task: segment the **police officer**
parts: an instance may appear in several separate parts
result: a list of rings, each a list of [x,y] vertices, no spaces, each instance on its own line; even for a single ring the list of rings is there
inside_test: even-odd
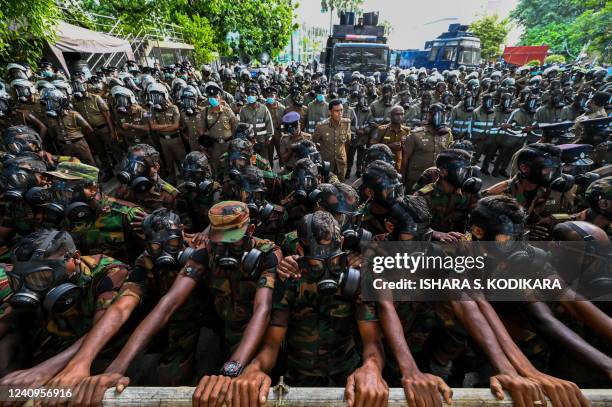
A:
[[[563,92],[559,89],[550,92],[549,98],[545,105],[538,108],[535,114],[534,118],[534,122],[539,124],[544,123],[552,123],[559,122],[561,118],[561,112],[564,105],[564,99]]]
[[[606,106],[609,102],[610,98],[610,94],[606,92],[597,92],[587,101],[586,112],[578,117],[574,126],[573,131],[577,138],[573,143],[581,143],[583,138],[586,138],[584,127],[580,122],[584,120],[607,117],[607,113],[605,109]]]
[[[110,90],[110,96],[114,102],[112,103],[113,111],[114,127],[122,141],[129,147],[141,143],[148,144],[152,144],[150,137],[150,131],[148,123],[150,115],[147,110],[137,103],[136,97],[132,91],[124,87],[116,86]]]
[[[178,107],[170,102],[167,90],[160,83],[153,83],[148,86],[147,91],[149,102],[151,106],[149,123],[153,140],[159,143],[162,155],[165,165],[165,171],[174,184],[178,178],[180,165],[184,158],[185,154],[185,148],[179,132],[180,122],[180,113]]]
[[[394,152],[396,169],[401,172],[402,156],[405,142],[410,133],[410,128],[404,125],[404,108],[398,105],[392,107],[390,114],[391,123],[382,125],[373,131],[371,139],[371,143],[374,144],[381,143],[387,145]]]
[[[367,122],[370,112],[366,94],[360,94],[355,111],[357,122],[354,138],[349,151],[349,155],[356,155],[357,163],[356,176],[359,178],[363,172],[364,166],[363,162],[365,153],[370,140],[370,131],[371,129]]]
[[[496,154],[502,147],[502,139],[504,136],[506,128],[510,127],[507,123],[507,121],[512,112],[512,95],[509,93],[502,93],[499,102],[496,107],[493,122],[493,127],[490,133],[490,142],[485,146],[484,157],[482,168],[488,169],[491,162],[494,158]],[[497,168],[497,162],[502,160],[501,155],[498,155],[495,164],[495,168]],[[494,170],[492,175],[496,177],[498,176],[498,172]]]
[[[311,140],[313,136],[301,130],[300,121],[300,117],[298,113],[294,111],[285,114],[282,118],[283,134],[280,141],[280,160],[284,168],[285,172],[289,172],[293,169],[296,159],[294,153],[295,145],[303,140]]]
[[[452,142],[453,138],[451,131],[444,122],[445,108],[442,104],[434,104],[429,111],[428,116],[428,121],[425,126],[414,128],[404,144],[404,150],[402,156],[402,171],[405,175],[404,182],[407,191],[412,191],[414,185],[425,170],[434,165],[435,159],[442,150],[449,147]]]
[[[194,86],[189,85],[182,90],[179,103],[180,109],[180,127],[184,142],[188,146],[190,151],[200,151],[200,146],[198,140],[198,128],[203,120],[203,109],[198,104],[198,97],[199,93]]]
[[[475,145],[476,151],[473,158],[473,163],[478,163],[482,154],[487,146],[489,146],[494,143],[493,137],[496,135],[492,133],[493,128],[494,112],[494,106],[493,95],[489,93],[482,95],[480,106],[473,111],[472,120],[471,142]],[[483,167],[482,170],[483,174],[489,175],[488,168]]]
[[[45,94],[45,102],[47,111],[50,135],[58,145],[61,154],[76,157],[86,164],[95,165],[91,151],[85,139],[84,133],[92,135],[94,131],[87,121],[76,111],[69,109],[69,103],[64,94],[58,90],[51,90]]]
[[[575,121],[577,117],[583,114],[586,108],[588,98],[587,94],[580,92],[576,92],[574,95],[571,103],[563,107],[561,114],[561,121]]]
[[[246,104],[240,110],[239,118],[241,123],[248,123],[252,125],[255,133],[256,141],[254,148],[256,153],[264,157],[268,155],[268,149],[274,133],[274,124],[270,113],[265,104],[259,103],[259,90],[257,84],[251,84],[245,87],[246,97]]]
[[[322,159],[331,163],[331,171],[337,175],[341,182],[345,179],[346,169],[346,143],[351,137],[351,120],[343,118],[343,106],[340,100],[335,99],[330,102],[328,106],[329,112],[329,118],[322,123],[318,124],[313,135],[313,142],[320,144],[320,151]]]
[[[271,143],[269,144],[268,151],[268,159],[270,163],[274,163],[274,150],[279,158],[279,165],[282,166],[282,162],[280,158],[280,141],[282,137],[282,117],[284,116],[286,108],[283,104],[279,102],[278,97],[279,92],[277,88],[273,86],[269,86],[264,89],[263,95],[265,99],[265,104],[269,111],[271,116],[274,132]]]
[[[227,142],[230,140],[238,122],[237,118],[227,104],[223,104],[220,97],[221,89],[215,82],[209,82],[206,86],[205,90],[208,98],[209,106],[204,109],[203,116],[203,120],[198,130],[200,137],[200,143],[206,150],[207,154],[212,162],[219,162],[221,155],[227,151]],[[216,170],[213,166],[213,173],[216,174]]]
[[[370,117],[368,120],[370,127],[375,128],[381,125],[389,122],[391,109],[393,106],[393,87],[389,84],[384,84],[382,90],[382,95],[370,104]]]
[[[465,138],[470,139],[471,135],[472,119],[472,112],[474,111],[475,99],[471,92],[467,91],[460,102],[452,108],[450,118],[450,125],[455,139],[461,139]]]
[[[326,86],[321,84],[314,87],[315,95],[315,99],[308,104],[306,112],[306,131],[311,134],[314,134],[316,126],[329,117],[329,110],[328,105],[326,102]]]
[[[112,146],[115,140],[114,135],[114,127],[108,105],[102,97],[88,92],[86,84],[83,79],[77,78],[73,83],[73,93],[75,110],[81,114],[94,129],[93,135],[87,139],[88,144],[93,148],[93,151],[100,161],[102,169],[102,181],[106,181],[112,177],[112,173],[113,161],[109,152],[113,151]]]

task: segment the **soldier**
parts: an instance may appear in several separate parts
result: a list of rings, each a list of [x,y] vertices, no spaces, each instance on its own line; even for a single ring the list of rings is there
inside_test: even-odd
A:
[[[580,144],[582,139],[586,139],[587,138],[584,131],[584,126],[580,122],[584,120],[607,117],[607,113],[605,108],[610,99],[610,94],[606,92],[596,92],[587,102],[586,112],[578,117],[574,126],[573,131],[577,138],[574,143]]]
[[[381,143],[387,145],[394,152],[396,169],[400,172],[402,171],[401,165],[403,161],[402,158],[402,154],[406,140],[409,136],[410,132],[410,128],[403,125],[404,121],[404,108],[398,105],[394,105],[390,112],[390,123],[382,125],[373,131],[371,138],[371,143],[376,144]]]
[[[427,119],[431,105],[432,97],[432,93],[429,91],[424,91],[421,96],[420,100],[417,100],[406,113],[406,123],[410,126],[421,126]]]
[[[313,136],[301,130],[300,121],[300,117],[298,113],[293,111],[285,114],[282,118],[282,124],[284,133],[280,140],[279,160],[282,164],[285,172],[289,172],[292,171],[296,160],[294,153],[294,146],[303,140],[311,140]]]
[[[102,317],[115,299],[129,272],[129,267],[114,259],[104,255],[88,256],[81,256],[69,233],[55,230],[42,229],[21,239],[12,250],[11,259],[13,267],[8,273],[12,292],[9,305],[13,312],[5,314],[11,330],[23,335],[12,355],[17,356],[21,354],[19,348],[36,349],[35,353],[30,351],[26,352],[30,359],[26,363],[22,360],[19,364],[41,375],[35,380],[38,385],[45,383],[51,379],[57,371],[66,365],[96,321]],[[47,269],[53,271],[51,278],[42,287],[35,282],[40,280],[40,273],[47,273]],[[17,379],[25,371],[19,371],[3,378],[3,383],[8,384]],[[20,320],[11,321],[18,315]]]
[[[485,154],[482,166],[483,169],[488,169],[491,162],[499,149],[501,153],[502,143],[502,139],[506,129],[511,127],[507,122],[508,119],[512,112],[512,95],[509,93],[502,93],[498,105],[496,106],[493,121],[493,127],[490,133],[489,141],[485,147],[484,155]],[[500,153],[497,157],[495,169],[497,167],[497,161],[503,161]],[[494,170],[492,174],[495,178],[500,174]]]
[[[46,135],[47,131],[46,125],[33,114],[31,110],[21,108],[16,108],[12,106],[10,95],[5,90],[0,90],[0,130],[2,130],[15,125],[24,125],[33,127],[37,129],[43,140]]]
[[[102,181],[108,181],[112,176],[113,161],[109,153],[111,147],[115,140],[114,134],[115,132],[108,105],[100,95],[90,94],[87,90],[86,85],[82,79],[76,79],[73,84],[75,102],[74,103],[75,109],[91,126],[94,130],[93,136],[88,137],[87,141],[100,161],[102,169]]]
[[[466,92],[462,100],[455,106],[451,109],[450,124],[454,139],[471,139],[472,113],[474,110],[474,97],[471,92]]]
[[[413,190],[413,185],[417,182],[423,171],[434,165],[435,159],[442,150],[448,148],[453,141],[453,137],[450,130],[443,121],[445,110],[444,106],[439,104],[434,104],[429,111],[428,116],[428,121],[425,126],[414,128],[404,144],[404,150],[402,156],[402,170],[404,174],[404,184],[408,193]]]
[[[587,93],[576,92],[573,97],[572,103],[567,105],[563,107],[561,114],[561,121],[576,121],[577,117],[583,114],[586,108],[588,97]]]
[[[78,163],[63,162],[53,171],[46,172],[47,177],[52,177],[50,190],[54,197],[47,209],[58,222],[61,229],[68,231],[79,248],[82,254],[89,255],[103,254],[130,263],[141,249],[141,239],[137,234],[140,230],[140,225],[145,214],[143,209],[131,203],[115,199],[101,192],[98,182],[99,174],[98,168],[84,164]]]
[[[351,124],[351,136],[347,142],[345,146],[345,150],[347,153],[347,173],[344,178],[349,178],[352,170],[353,165],[354,154],[354,150],[351,150],[351,146],[355,137],[355,134],[357,126],[357,118],[354,110],[348,98],[349,92],[348,88],[344,86],[340,86],[337,90],[338,98],[342,102],[343,108],[343,118],[350,120]],[[351,151],[353,155],[350,155]]]
[[[486,148],[494,143],[495,134],[492,133],[494,116],[495,117],[493,95],[489,93],[482,95],[480,106],[474,110],[472,117],[471,141],[474,145],[476,150],[473,159],[473,163],[479,163],[482,154]],[[488,168],[482,167],[482,173],[488,175],[490,174]]]
[[[338,283],[338,277],[329,277],[334,273],[351,279],[349,284],[357,282],[359,278],[356,269],[352,272],[345,266],[331,272],[325,264],[331,264],[325,260],[339,255],[341,244],[339,225],[329,213],[319,211],[305,217],[298,229],[301,251],[306,258],[297,258],[301,268],[310,270],[297,280],[290,280],[276,288],[275,302],[270,327],[265,335],[262,350],[236,381],[233,391],[232,400],[241,397],[257,398],[264,403],[271,381],[268,375],[274,366],[281,342],[286,336],[289,349],[287,379],[290,384],[299,386],[346,385],[346,393],[349,404],[385,405],[388,395],[388,388],[381,374],[383,359],[381,345],[378,338],[380,328],[374,311],[350,289],[343,289],[348,285]],[[362,339],[363,359],[362,366],[358,368],[361,359],[351,333],[356,331],[355,318]],[[368,390],[362,389],[362,378],[366,375],[371,378]],[[331,318],[336,321],[332,324],[315,322],[317,318],[325,320]],[[345,309],[345,313],[338,313],[338,309]],[[302,315],[297,318],[297,311]]]
[[[184,182],[178,186],[180,192],[177,198],[176,208],[185,226],[185,230],[192,233],[196,233],[205,229],[208,225],[208,210],[219,200],[221,191],[221,185],[212,178],[212,170],[207,157],[204,153],[197,151],[193,151],[186,155],[181,167],[182,172],[181,176]]]
[[[209,82],[206,86],[206,93],[208,98],[209,106],[204,109],[203,116],[203,121],[198,129],[198,133],[200,137],[200,144],[204,147],[209,158],[213,162],[218,163],[222,154],[227,151],[227,142],[230,140],[238,122],[236,117],[227,104],[221,104],[220,95],[221,90],[217,84],[213,82]],[[216,168],[213,166],[213,172],[216,176]]]
[[[240,110],[239,120],[243,123],[248,123],[252,125],[255,133],[256,143],[254,147],[254,151],[263,157],[268,155],[268,149],[274,133],[274,126],[270,112],[265,105],[258,102],[259,94],[258,86],[254,83],[246,87],[245,91],[247,96],[245,105]]]
[[[343,107],[341,101],[336,99],[329,102],[329,118],[322,123],[318,124],[313,135],[313,141],[320,144],[320,151],[322,159],[331,163],[331,171],[337,175],[340,181],[344,181],[346,172],[346,142],[351,138],[351,123],[349,119],[343,118]]]
[[[586,221],[591,223],[599,227],[604,230],[610,239],[612,239],[612,177],[609,176],[604,178],[597,180],[590,184],[585,193],[585,198],[589,206],[588,208],[576,214],[571,216],[571,220]]]
[[[46,98],[47,114],[49,117],[48,126],[51,137],[58,145],[61,154],[76,157],[86,164],[95,165],[91,151],[85,139],[84,133],[89,135],[93,134],[93,129],[81,115],[77,112],[68,108],[69,104],[64,94],[57,90],[52,90],[46,93]]]
[[[121,171],[116,175],[121,185],[113,192],[115,197],[122,200],[132,202],[144,208],[147,212],[151,212],[156,209],[162,206],[170,209],[174,207],[178,190],[159,176],[159,172],[161,159],[158,151],[150,145],[142,144],[138,144],[129,148],[127,156],[123,161],[121,165]]]
[[[203,120],[203,109],[198,104],[198,91],[192,86],[188,86],[182,90],[179,103],[180,109],[180,127],[184,143],[190,148],[188,149],[192,152],[201,150],[198,140],[198,128]]]
[[[470,164],[471,157],[468,152],[458,149],[448,149],[442,151],[436,159],[436,167],[438,171],[438,177],[436,181],[427,185],[416,191],[415,195],[424,197],[432,215],[430,226],[434,229],[432,237],[433,239],[445,242],[460,240],[466,238],[463,234],[467,229],[468,216],[470,211],[475,205],[479,198],[479,191],[483,181],[474,176],[474,171]]]
[[[264,93],[263,95],[265,99],[266,105],[270,113],[272,120],[274,132],[272,140],[268,148],[268,160],[272,165],[274,162],[274,153],[275,149],[279,160],[279,167],[283,165],[281,160],[280,145],[280,141],[282,137],[282,118],[285,113],[286,107],[278,101],[278,89],[272,86],[269,86],[264,89]]]
[[[152,144],[149,132],[150,131],[148,123],[150,114],[141,105],[136,102],[136,98],[133,92],[125,87],[115,86],[110,90],[110,95],[113,101],[114,99],[113,108],[114,127],[122,141],[129,147],[139,144]]]
[[[517,154],[517,163],[518,173],[511,178],[490,187],[483,192],[483,196],[496,195],[506,195],[516,199],[519,204],[524,208],[527,214],[527,224],[530,231],[529,238],[533,240],[546,240],[548,236],[548,229],[540,224],[549,221],[549,217],[555,213],[570,213],[574,199],[569,191],[573,185],[568,176],[559,172],[561,165],[560,161],[561,151],[558,147],[545,143],[535,143],[520,150]]]
[[[156,142],[160,145],[162,155],[165,165],[165,170],[172,182],[176,183],[179,173],[180,165],[186,155],[184,145],[179,133],[180,115],[179,108],[170,102],[168,93],[164,87],[158,83],[152,83],[146,89],[151,107],[149,124],[154,143]]]
[[[313,134],[317,125],[321,123],[329,117],[329,109],[325,99],[326,89],[326,85],[318,85],[313,89],[316,93],[315,100],[314,100],[308,104],[306,112],[306,126],[305,128],[308,133]]]

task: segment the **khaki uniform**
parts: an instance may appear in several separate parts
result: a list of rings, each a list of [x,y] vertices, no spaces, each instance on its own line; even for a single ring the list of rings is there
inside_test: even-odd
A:
[[[157,138],[160,146],[161,154],[167,168],[167,172],[172,180],[177,180],[181,164],[186,154],[184,145],[178,129],[170,131],[157,131],[153,132],[154,137]],[[153,108],[150,113],[152,122],[162,125],[166,125],[176,123],[180,121],[180,113],[177,106],[169,104],[164,111],[155,111]]]
[[[570,104],[570,105],[565,106],[562,108],[561,115],[561,121],[575,121],[577,117],[581,115],[581,112],[575,109],[574,104]]]
[[[72,156],[76,157],[82,162],[91,165],[96,165],[88,144],[81,129],[88,124],[78,112],[71,110],[65,110],[63,114],[56,118],[50,118],[48,125],[49,132],[57,144],[61,154],[67,156]]]
[[[403,158],[406,163],[405,170],[405,185],[408,191],[412,191],[414,185],[424,171],[435,164],[435,160],[438,154],[443,150],[449,147],[453,140],[452,133],[449,132],[443,135],[438,135],[436,129],[429,125],[414,128],[406,139],[404,145]]]
[[[113,148],[113,145],[117,145],[113,141],[110,129],[102,112],[109,112],[109,108],[103,98],[94,94],[87,94],[82,100],[75,100],[74,105],[76,110],[87,120],[94,130],[94,134],[85,138],[93,150],[94,154],[98,156],[103,167],[107,169],[112,169],[112,164],[110,150],[118,159],[119,155],[115,155],[121,151]]]
[[[401,147],[398,151],[393,151],[395,158],[396,163],[395,164],[397,171],[401,171],[403,149],[406,139],[410,133],[410,128],[401,124],[398,129],[390,124],[385,125],[381,125],[378,129],[378,142],[387,145],[394,143],[400,143]]]
[[[248,104],[242,107],[239,114],[240,122],[252,124],[256,139],[255,151],[262,156],[266,156],[268,152],[267,147],[271,140],[274,133],[274,129],[271,114],[267,107],[263,104],[256,102],[253,106]]]
[[[329,117],[329,110],[327,102],[319,102],[315,100],[308,104],[306,115],[306,131],[311,134],[314,133],[316,126],[321,123]]]
[[[547,105],[543,105],[537,109],[534,117],[534,121],[539,124],[546,123],[555,123],[560,121],[561,117],[562,108],[551,107]]]
[[[484,153],[485,155],[482,168],[488,170],[490,164],[498,150],[498,149],[502,148],[502,138],[505,133],[505,131],[499,127],[506,123],[512,112],[504,112],[503,110],[496,107],[493,120],[493,127],[490,131],[489,141],[485,143]],[[495,162],[502,160],[501,154]]]
[[[372,124],[380,125],[384,123],[388,123],[390,119],[390,112],[393,107],[393,105],[386,106],[379,98],[370,104],[370,116],[368,122]]]
[[[139,130],[131,128],[123,129],[122,124],[127,123],[137,125],[144,125],[149,123],[148,113],[141,105],[131,105],[126,114],[122,114],[115,111],[113,117],[114,125],[117,133],[124,141],[128,147],[142,143],[152,145],[150,135],[148,130]]]
[[[276,153],[280,155],[280,141],[282,136],[282,125],[281,121],[285,110],[285,106],[279,102],[275,102],[273,105],[265,104],[270,114],[272,120],[273,128],[273,132],[272,143],[269,144],[268,149],[268,159],[272,165],[274,161],[274,152],[276,149]],[[280,156],[279,157],[279,165],[280,163]]]
[[[308,133],[301,131],[299,135],[296,137],[292,135],[285,134],[281,137],[280,142],[280,154],[284,155],[289,152],[289,156],[286,161],[282,163],[286,171],[288,172],[292,170],[295,164],[296,159],[293,154],[291,147],[294,144],[298,143],[303,140],[311,140],[312,136]]]
[[[584,126],[580,122],[584,120],[607,117],[606,110],[602,107],[594,112],[590,113],[586,113],[578,117],[574,126],[573,131],[577,138],[574,142],[578,144],[586,142],[584,140],[585,136],[584,131]]]
[[[333,123],[330,118],[318,125],[313,136],[313,141],[320,144],[320,153],[324,161],[329,161],[332,167],[331,171],[338,175],[339,181],[344,181],[346,170],[346,154],[345,143],[351,138],[351,123],[349,119],[342,118],[339,123]]]
[[[297,112],[300,116],[300,125],[302,130],[304,130],[308,127],[306,126],[307,114],[307,108],[304,106],[297,106],[291,103],[287,105],[283,113],[283,115],[293,111]]]
[[[198,139],[198,127],[203,120],[203,109],[197,108],[193,115],[186,114],[183,110],[180,114],[181,115],[180,122],[180,126],[182,133],[183,139],[189,147],[190,151],[199,151],[200,147]]]
[[[202,115],[203,120],[200,125],[198,132],[211,139],[212,145],[207,148],[212,165],[213,173],[216,173],[216,169],[220,161],[221,155],[227,151],[227,143],[231,138],[238,122],[236,117],[230,107],[226,104],[222,104],[216,108],[206,107]]]

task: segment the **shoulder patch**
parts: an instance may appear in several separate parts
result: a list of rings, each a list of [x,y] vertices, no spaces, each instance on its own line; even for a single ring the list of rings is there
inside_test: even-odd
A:
[[[434,189],[434,184],[432,183],[423,187],[416,192],[421,195],[425,195],[431,193]]]

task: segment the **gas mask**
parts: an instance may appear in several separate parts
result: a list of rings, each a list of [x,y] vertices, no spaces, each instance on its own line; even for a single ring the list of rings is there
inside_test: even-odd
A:
[[[533,95],[530,95],[526,100],[524,104],[524,108],[529,112],[531,113],[535,113],[537,109],[537,96]]]
[[[184,189],[188,191],[195,192],[199,194],[206,195],[211,191],[214,181],[209,179],[206,171],[196,164],[192,163],[182,163],[182,174],[184,181],[179,187],[179,189]]]
[[[554,92],[551,96],[549,103],[550,106],[556,108],[560,108],[564,106],[565,105],[564,100],[564,96],[562,92]]]
[[[51,95],[44,101],[46,108],[46,114],[48,117],[55,118],[61,116],[65,106],[66,106],[66,102],[63,97],[59,97],[55,95]],[[58,94],[62,92],[56,91]]]
[[[253,248],[248,251],[245,250],[249,239],[246,235],[241,241],[240,245],[229,243],[214,243],[212,249],[216,264],[222,269],[228,271],[242,267],[242,274],[245,279],[252,281],[256,281],[260,278],[261,270],[260,263],[263,258],[263,254],[259,249]]]
[[[541,186],[550,186],[553,181],[561,175],[560,173],[561,163],[559,158],[547,155],[532,160],[529,169],[529,173],[526,177],[527,180]]]
[[[448,173],[444,178],[445,180],[456,188],[461,188],[463,192],[474,194],[478,192],[482,186],[482,180],[474,176],[475,172],[477,171],[477,167],[470,166],[468,162],[458,160],[456,161],[452,161],[443,167]]]
[[[298,127],[299,123],[299,121],[295,121],[297,122],[291,122],[289,123],[283,122],[283,128],[284,132],[290,135],[294,134],[294,133]]]
[[[185,92],[181,98],[181,106],[184,112],[189,116],[191,116],[195,114],[196,106],[196,99],[191,95],[185,95]]]
[[[117,179],[122,183],[127,185],[138,193],[143,193],[149,190],[153,186],[153,182],[148,178],[150,171],[150,166],[143,160],[145,159],[131,154],[122,162],[122,170],[117,175]]]
[[[293,170],[292,179],[294,187],[294,195],[299,202],[304,203],[313,203],[320,192],[317,188],[318,186],[318,178],[309,171],[302,169]]]
[[[0,176],[0,186],[4,199],[13,202],[18,202],[25,201],[35,206],[41,206],[51,201],[52,194],[49,189],[44,188],[39,185],[33,172],[28,170],[19,168],[12,166],[5,166]]]
[[[48,216],[52,219],[60,222],[64,217],[73,223],[87,222],[92,221],[95,217],[95,211],[86,203],[96,197],[88,198],[86,197],[83,190],[85,186],[83,182],[76,182],[56,181],[51,185],[52,202],[47,205]]]
[[[387,106],[391,106],[392,104],[392,100],[393,96],[392,93],[384,93],[382,96],[382,100],[386,107]]]
[[[87,91],[84,82],[83,82],[79,80],[75,80],[72,85],[73,91],[73,95],[77,100],[81,100],[82,99],[87,95]]]
[[[156,267],[164,270],[171,269],[179,269],[184,265],[194,252],[194,248],[185,248],[181,230],[175,229],[165,229],[158,231],[152,231],[150,225],[145,223],[143,226],[147,242],[146,247],[146,252],[154,261]]]
[[[473,233],[471,238],[475,241],[485,241],[496,242],[489,246],[492,250],[494,255],[500,259],[505,259],[508,263],[519,264],[529,261],[532,258],[527,241],[528,233],[522,223],[513,223],[511,219],[505,214],[498,215],[497,213],[487,208],[483,209],[490,214],[490,219],[486,225],[478,225],[483,229],[485,233],[482,239],[477,238]],[[495,240],[500,236],[506,236],[506,239],[501,239]]]
[[[36,250],[29,261],[14,261],[14,269],[7,273],[11,288],[14,293],[9,302],[17,311],[36,312],[41,306],[48,314],[62,314],[79,304],[83,294],[83,288],[69,281],[73,279],[67,275],[67,262],[74,253],[66,253],[62,259],[44,259],[44,250]],[[58,232],[57,231],[50,234],[42,246],[47,247]],[[78,274],[80,274],[79,266],[77,266]]]
[[[10,107],[9,100],[5,98],[0,98],[0,117],[6,117],[10,112]]]
[[[474,98],[470,92],[466,97],[465,97],[463,106],[465,111],[468,112],[472,112],[474,109]]]
[[[438,129],[445,125],[445,112],[439,109],[436,109],[431,112],[432,116],[431,117],[430,123],[434,128]]]
[[[18,103],[27,103],[32,98],[32,94],[30,88],[26,86],[14,85],[13,88],[16,94],[16,98]]]
[[[351,213],[343,213],[342,232],[343,239],[342,250],[345,251],[352,251],[361,253],[365,247],[373,238],[373,234],[369,231],[363,228],[361,224],[363,216],[360,212],[353,212]]]
[[[487,113],[492,113],[494,110],[494,102],[492,96],[488,95],[484,95],[482,101],[482,106],[483,110]]]
[[[117,111],[122,114],[127,114],[129,106],[131,105],[131,102],[129,96],[121,94],[116,94],[115,97],[115,103]]]
[[[147,94],[148,103],[154,110],[159,112],[164,111],[167,105],[167,101],[164,93],[156,91],[152,91]]]
[[[297,259],[300,270],[305,270],[304,274],[305,278],[308,282],[317,284],[317,291],[322,297],[334,295],[340,287],[340,295],[346,299],[353,299],[358,290],[360,281],[360,271],[348,266],[348,253],[341,250],[339,230],[335,230],[332,243],[325,245],[318,243],[312,232],[312,214],[308,214],[307,229],[308,241],[305,245],[301,243],[304,250],[308,254]]]
[[[512,109],[512,99],[510,95],[503,94],[502,97],[500,104],[500,106],[504,112],[510,112]]]

